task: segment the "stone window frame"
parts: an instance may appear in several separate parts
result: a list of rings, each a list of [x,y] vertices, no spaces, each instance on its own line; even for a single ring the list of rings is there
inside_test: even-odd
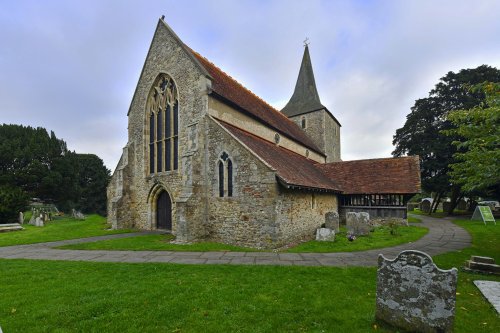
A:
[[[232,158],[230,156],[226,151],[222,151],[219,155],[216,165],[217,182],[216,185],[217,192],[217,197],[222,198],[231,198],[235,196],[234,186],[235,170],[235,165]]]
[[[301,127],[302,129],[306,129],[307,127],[306,117],[304,116],[302,116],[301,119]]]
[[[161,72],[157,76],[148,94],[146,106],[146,142],[147,160],[146,171],[150,175],[167,172],[178,172],[179,168],[179,111],[180,107],[178,86],[172,76],[165,72]]]

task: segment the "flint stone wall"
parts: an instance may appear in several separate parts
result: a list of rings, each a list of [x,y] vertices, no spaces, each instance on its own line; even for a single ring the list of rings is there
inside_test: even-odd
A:
[[[348,212],[346,215],[346,225],[348,233],[358,236],[359,235],[368,235],[370,231],[371,227],[370,222],[370,217],[368,213],[364,212]]]
[[[409,331],[424,332],[452,332],[455,311],[457,276],[457,269],[441,270],[433,263],[432,258],[425,253],[418,251],[403,251],[393,260],[388,260],[383,255],[379,255],[377,277],[376,318],[392,325]]]

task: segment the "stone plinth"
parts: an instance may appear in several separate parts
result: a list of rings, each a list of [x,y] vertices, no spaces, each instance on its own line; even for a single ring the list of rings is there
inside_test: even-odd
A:
[[[335,237],[335,231],[331,229],[327,228],[318,228],[316,232],[316,240],[319,241],[334,241]]]
[[[379,255],[377,277],[376,318],[404,330],[419,332],[452,332],[455,312],[457,277],[457,269],[441,270],[433,263],[432,258],[425,253],[418,251],[403,251],[393,260],[386,259],[383,255]]]

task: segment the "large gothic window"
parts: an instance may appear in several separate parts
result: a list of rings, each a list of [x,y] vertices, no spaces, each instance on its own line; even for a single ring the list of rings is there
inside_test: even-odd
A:
[[[218,185],[219,191],[219,197],[233,197],[233,164],[227,153],[223,152],[220,157],[218,161],[218,175],[219,181]]]
[[[179,140],[178,139],[178,119],[179,107],[177,91],[175,84],[171,78],[165,74],[161,74],[157,79],[149,95],[147,108],[149,125],[149,173],[155,173],[176,170],[178,169]]]

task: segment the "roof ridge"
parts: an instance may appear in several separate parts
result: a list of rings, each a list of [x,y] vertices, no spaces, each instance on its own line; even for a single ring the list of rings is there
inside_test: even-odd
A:
[[[372,158],[360,159],[354,160],[338,161],[326,163],[325,163],[321,165],[326,165],[338,163],[344,163],[355,162],[366,161],[385,160],[387,160],[409,158],[411,159],[418,158],[420,157],[417,155],[412,155],[410,156],[406,156],[390,157]]]
[[[234,78],[223,70],[218,66],[204,56],[198,52],[189,47],[188,45],[184,44],[190,50],[197,55],[202,58],[209,63],[223,74],[232,80],[242,88],[249,93],[255,97],[260,101],[278,114],[279,114],[286,119],[290,120],[289,118],[280,111],[274,107],[272,106],[262,98],[253,92],[253,91],[246,87],[236,79]]]

